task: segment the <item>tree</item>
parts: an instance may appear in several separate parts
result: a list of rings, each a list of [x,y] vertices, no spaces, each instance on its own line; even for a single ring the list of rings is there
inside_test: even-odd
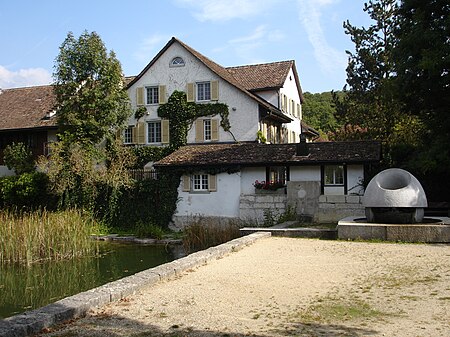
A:
[[[113,139],[116,131],[124,125],[131,113],[127,92],[123,88],[123,76],[121,66],[112,50],[109,54],[98,33],[85,31],[77,40],[70,31],[60,48],[60,52],[55,61],[55,71],[53,75],[55,80],[55,90],[58,108],[58,123],[63,131],[67,131],[72,141],[84,143],[97,144],[106,138]]]
[[[410,121],[409,116],[403,113],[401,103],[397,98],[397,91],[395,79],[395,68],[392,54],[397,42],[395,31],[398,25],[396,16],[398,8],[397,0],[370,0],[363,8],[374,22],[371,26],[359,28],[351,25],[349,21],[344,22],[345,33],[350,35],[355,47],[355,53],[347,51],[349,58],[347,70],[347,84],[344,88],[345,96],[343,100],[335,97],[337,120],[350,130],[359,129],[363,131],[362,136],[383,141],[386,145],[390,146],[397,142],[403,142],[403,138],[412,138],[416,133],[410,134],[409,128],[401,126]],[[398,132],[407,132],[404,136]]]
[[[33,172],[35,168],[33,156],[31,150],[25,146],[25,144],[21,142],[17,143],[13,143],[5,147],[4,154],[4,161],[8,169],[13,169],[18,176],[24,173],[28,173]]]
[[[95,32],[89,33],[85,31],[77,40],[70,32],[60,48],[60,53],[55,61],[55,90],[57,101],[58,124],[61,130],[58,142],[52,145],[50,159],[41,157],[38,165],[47,172],[51,183],[52,190],[59,198],[59,207],[75,207],[87,209],[99,214],[103,220],[107,220],[114,215],[122,188],[131,182],[126,169],[133,159],[116,137],[117,132],[125,123],[131,113],[128,96],[123,87],[123,77],[120,63],[113,52],[108,53],[101,39]]]
[[[335,117],[336,107],[333,101],[333,92],[312,93],[306,92],[304,95],[305,101],[302,107],[302,112],[303,120],[309,125],[320,132],[325,137],[327,132],[334,131],[339,128],[339,124],[337,122]],[[343,94],[340,91],[336,93],[342,100]]]
[[[427,1],[413,0],[403,0],[398,12],[399,25],[396,31],[398,42],[394,53],[395,67],[398,84],[402,89],[399,93],[407,111],[411,112],[426,125],[421,137],[426,144],[422,156],[421,170],[425,172],[432,170],[445,168],[450,166],[450,119],[448,113],[450,105],[450,3],[445,0],[431,0]]]

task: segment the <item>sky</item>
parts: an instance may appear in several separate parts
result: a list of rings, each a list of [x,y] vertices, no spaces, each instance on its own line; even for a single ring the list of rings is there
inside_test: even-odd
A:
[[[295,60],[303,92],[321,92],[342,89],[345,83],[348,57],[345,50],[354,51],[354,45],[344,31],[342,22],[349,20],[355,27],[367,26],[372,22],[363,10],[364,0],[126,0],[79,0],[75,1],[55,0],[0,0],[0,89],[47,84],[51,83],[55,59],[59,52],[59,48],[70,31],[78,38],[85,30],[98,32],[108,50],[114,50],[126,76],[137,75],[173,36],[177,38],[224,67],[289,60]]]

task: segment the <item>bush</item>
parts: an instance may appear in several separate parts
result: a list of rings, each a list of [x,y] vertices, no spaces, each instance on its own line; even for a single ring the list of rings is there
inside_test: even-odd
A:
[[[153,225],[155,224],[139,222],[136,226],[136,236],[140,238],[150,238],[154,239],[161,240],[165,234],[163,229],[159,226]]]
[[[1,206],[22,208],[24,207],[28,209],[43,207],[53,209],[56,202],[54,196],[48,193],[48,178],[46,174],[38,172],[34,172],[30,173],[24,173],[19,176],[9,176],[0,178],[0,202]]]
[[[185,252],[188,254],[195,251],[201,250],[224,243],[241,236],[238,224],[233,221],[223,224],[217,222],[209,219],[199,218],[190,225],[185,228],[183,232],[183,244]]]
[[[11,145],[7,145],[4,151],[4,161],[8,169],[13,169],[17,175],[34,171],[34,162],[32,154],[29,148],[26,147],[24,143],[18,142],[20,143],[12,143]]]

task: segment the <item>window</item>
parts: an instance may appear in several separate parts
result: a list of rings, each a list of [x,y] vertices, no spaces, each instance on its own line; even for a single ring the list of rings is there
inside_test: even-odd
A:
[[[157,121],[153,122],[148,122],[148,143],[161,143],[161,123],[160,121]]]
[[[210,141],[211,139],[211,120],[207,119],[208,120],[203,120],[203,124],[204,140],[206,141]]]
[[[211,100],[211,83],[209,82],[200,82],[198,83],[197,84],[197,101],[207,101]]]
[[[209,178],[208,174],[195,174],[192,176],[193,184],[193,191],[208,191],[209,189]]]
[[[181,67],[185,65],[185,64],[184,60],[180,57],[176,57],[174,58],[173,58],[170,64],[170,67]]]
[[[124,142],[125,144],[129,144],[133,143],[133,128],[132,126],[128,126],[124,131]]]
[[[147,105],[154,104],[158,104],[159,102],[159,87],[157,86],[153,86],[151,87],[146,87],[146,103]]]
[[[325,185],[343,185],[344,183],[344,170],[342,165],[331,165],[329,166],[325,166]]]

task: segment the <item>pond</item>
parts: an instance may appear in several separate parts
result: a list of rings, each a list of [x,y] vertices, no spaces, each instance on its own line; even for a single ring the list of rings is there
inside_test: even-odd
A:
[[[172,261],[180,256],[179,250],[182,246],[145,245],[125,244],[105,242],[98,242],[99,255],[95,257],[88,257],[67,261],[35,264],[30,267],[13,265],[0,266],[0,319],[26,311],[41,307],[65,297],[73,295],[155,266]]]

